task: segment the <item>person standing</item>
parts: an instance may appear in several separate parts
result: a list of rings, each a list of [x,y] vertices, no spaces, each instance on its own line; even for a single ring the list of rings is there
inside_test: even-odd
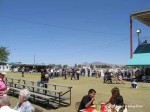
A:
[[[46,72],[47,74],[46,69],[41,69],[41,81],[40,79],[37,83],[37,87],[39,87],[38,90],[37,88],[37,92],[40,92],[40,88],[39,90],[40,86],[40,84],[45,84],[45,88],[47,88],[47,84],[44,83],[48,83],[49,79],[50,78],[46,76]]]
[[[54,70],[55,69],[51,68],[50,73],[51,73],[50,78],[50,79],[53,78]]]
[[[90,77],[90,68],[88,68],[88,77]]]
[[[78,79],[79,81],[80,71],[78,68],[76,72],[77,77],[77,81]]]
[[[107,70],[104,75],[103,82],[104,83],[106,83],[108,79],[108,74],[109,74],[108,70]]]
[[[72,68],[72,72],[71,81],[73,77],[75,79],[76,79],[75,76],[75,70],[76,69]]]
[[[51,68],[48,68],[47,71],[48,76],[49,74],[49,78],[51,78]]]
[[[62,73],[65,78],[66,79],[67,79],[65,67],[64,69],[63,67],[62,72]]]
[[[23,66],[21,70],[22,74],[22,77],[24,77],[25,68]]]

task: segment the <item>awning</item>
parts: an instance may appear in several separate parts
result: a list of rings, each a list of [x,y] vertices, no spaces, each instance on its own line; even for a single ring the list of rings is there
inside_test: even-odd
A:
[[[138,54],[133,54],[133,57],[132,58],[128,60],[127,66],[141,66],[150,65],[150,53],[140,53]]]
[[[146,9],[144,10],[143,10],[131,13],[130,15],[137,20],[145,24],[146,25],[150,26],[150,9]]]

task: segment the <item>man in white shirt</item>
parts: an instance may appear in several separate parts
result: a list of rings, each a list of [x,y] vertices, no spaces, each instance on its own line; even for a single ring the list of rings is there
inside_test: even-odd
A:
[[[1,96],[0,99],[0,112],[18,112],[18,111],[10,108],[10,101],[8,96]]]

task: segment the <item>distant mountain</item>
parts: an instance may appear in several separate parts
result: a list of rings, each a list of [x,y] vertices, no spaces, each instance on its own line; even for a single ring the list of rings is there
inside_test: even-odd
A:
[[[104,65],[115,66],[115,65],[119,66],[123,66],[125,65],[117,64],[113,64],[105,63],[97,61],[93,62],[90,63],[86,62],[82,63],[82,65],[90,66],[91,64],[94,65]]]
[[[81,64],[83,65],[87,65],[88,66],[92,64],[93,65],[108,65],[108,64],[101,62],[95,62],[87,63],[89,62],[85,62]]]
[[[90,63],[86,62],[85,62],[80,65],[90,65]]]
[[[95,65],[109,65],[109,64],[101,62],[93,62],[90,64]]]

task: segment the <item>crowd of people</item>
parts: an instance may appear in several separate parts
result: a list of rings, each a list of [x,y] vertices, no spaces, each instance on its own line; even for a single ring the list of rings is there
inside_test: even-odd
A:
[[[112,77],[118,77],[118,80],[122,80],[124,76],[125,77],[130,77],[131,75],[132,74],[128,71],[127,73],[127,71],[123,71],[120,69],[115,70],[111,69],[96,69],[84,68],[80,68],[74,67],[67,69],[64,68],[60,69],[49,68],[51,67],[47,68],[44,68],[46,72],[46,74],[48,74],[50,79],[61,76],[65,78],[66,80],[68,75],[69,76],[71,77],[71,81],[73,79],[77,80],[81,79],[78,77],[83,76],[93,77],[100,78],[102,76],[103,78],[103,76],[108,79]],[[42,72],[42,69],[41,70]]]
[[[60,77],[61,76],[67,79],[67,76],[70,76],[72,81],[72,79],[79,80],[80,75],[81,76],[84,76],[100,78],[102,76],[106,75],[105,79],[108,79],[111,83],[111,78],[116,78],[122,83],[124,83],[124,77],[129,80],[133,78],[137,79],[137,81],[142,81],[146,82],[150,81],[150,69],[148,68],[130,68],[126,69],[122,68],[113,68],[115,67],[109,68],[96,68],[95,66],[93,67],[84,66],[80,67],[69,67],[65,68],[53,67],[47,66],[49,67],[42,67],[45,68],[47,70],[47,74],[48,74],[50,78]],[[34,66],[32,69],[29,69],[29,67],[21,66],[23,67],[19,67],[19,72],[21,72],[23,78],[25,75],[25,73],[31,72],[29,73],[36,72],[40,72],[41,70],[41,68],[36,69]],[[108,71],[110,74],[107,74]],[[106,78],[107,76],[108,75],[108,78]]]
[[[114,73],[110,71],[110,72],[107,70],[104,75],[104,81],[103,82],[105,83],[110,82],[108,83],[112,83],[113,79],[114,80],[120,81],[121,84],[125,84],[125,82],[123,78],[124,77],[120,70],[118,72]]]
[[[124,77],[123,72],[122,74],[121,70],[116,71],[118,72],[114,72],[111,70],[106,70],[104,73],[103,79],[103,83],[113,83],[113,81],[114,79],[120,82],[116,82],[118,83],[125,84],[125,80],[123,79]],[[39,81],[37,83],[37,87],[41,88],[40,87],[40,84],[44,84],[43,85],[46,89],[48,87],[47,84],[44,83],[48,83],[49,81],[49,79],[51,79],[55,77],[56,77],[56,75],[53,70],[54,69],[48,68],[49,69],[44,68],[42,69],[41,70],[41,77]],[[72,70],[71,68],[69,72],[70,74],[71,80],[79,80],[79,78],[85,71],[82,70],[82,72],[80,69],[76,68],[72,68]],[[62,73],[61,75],[65,78],[63,79],[67,79],[67,77],[68,71],[66,69],[62,69]],[[133,88],[137,88],[137,81],[136,83],[134,79],[131,83],[131,87]],[[97,79],[97,76],[101,76],[101,74],[96,72],[96,75],[95,75]],[[39,89],[37,89],[37,92],[39,92]],[[88,74],[90,74],[89,72],[91,71],[89,71]],[[90,75],[87,76],[90,77]],[[98,74],[100,75],[97,75]]]
[[[95,68],[85,67],[74,67],[62,68],[48,67],[44,67],[39,70],[41,73],[41,69],[46,69],[47,75],[48,73],[50,79],[57,77],[64,77],[64,79],[67,79],[68,76],[70,76],[72,81],[72,79],[79,80],[80,78],[80,76],[84,76],[100,78],[101,76],[104,77],[105,77],[104,81],[104,83],[106,78],[106,82],[107,80],[108,79],[111,83],[111,78],[115,78],[114,77],[118,79],[122,83],[124,83],[122,79],[125,77],[125,78],[130,79],[135,78],[139,81],[142,80],[142,76],[145,76],[143,75],[148,73],[146,72],[144,72],[142,68],[142,70],[136,69],[138,68],[134,69],[130,69],[114,68],[97,68],[93,67]],[[24,77],[26,72],[27,72],[26,67],[21,67],[20,70],[22,77]],[[32,70],[36,71],[35,68]]]

